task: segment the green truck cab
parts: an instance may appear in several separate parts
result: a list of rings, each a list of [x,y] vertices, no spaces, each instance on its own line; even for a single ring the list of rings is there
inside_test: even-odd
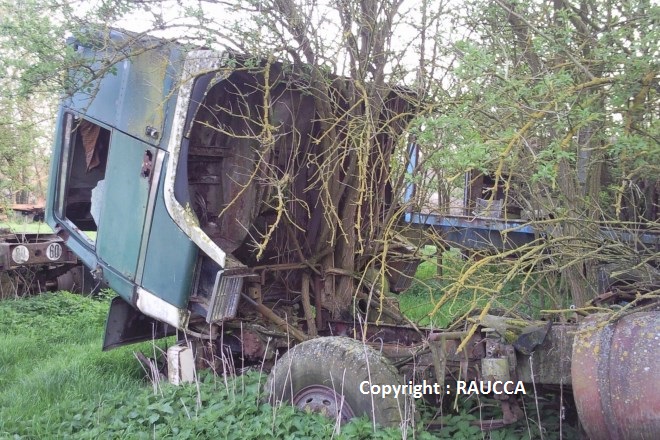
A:
[[[72,41],[71,45],[86,58],[97,60],[93,66],[97,76],[62,102],[57,120],[57,131],[52,161],[46,218],[48,223],[96,276],[117,292],[119,298],[113,301],[104,348],[153,337],[152,323],[159,321],[162,334],[187,327],[190,313],[188,306],[200,248],[213,258],[219,271],[224,265],[224,252],[208,239],[186,210],[187,189],[176,178],[185,127],[193,96],[203,94],[210,79],[195,76],[221,64],[221,58],[209,51],[190,54],[187,62],[180,46],[157,39],[141,39],[139,50],[131,46],[129,55],[121,55],[127,44],[135,45],[136,41],[124,32],[110,31],[104,47]],[[73,79],[83,83],[89,79],[73,74]]]
[[[412,258],[406,243],[389,243],[386,251],[372,239],[373,251],[356,257],[356,264],[341,268],[348,251],[342,248],[336,220],[328,219],[323,207],[328,196],[318,175],[332,162],[320,162],[318,157],[337,153],[319,151],[317,139],[322,136],[314,100],[303,79],[282,62],[208,50],[189,50],[174,42],[114,30],[82,41],[71,40],[70,44],[91,67],[70,73],[74,93],[62,101],[58,118],[46,215],[47,222],[91,271],[118,294],[111,307],[104,345],[105,349],[179,331],[200,335],[216,324],[225,325],[226,320],[252,318],[255,309],[268,325],[295,334],[298,342],[332,329],[326,325],[330,318],[349,317],[353,306],[350,296],[340,300],[334,295],[340,279],[351,296],[355,279],[377,279],[379,269],[366,268],[375,261],[393,264],[381,284],[398,293],[409,286],[418,261]],[[405,119],[395,117],[410,107],[402,93],[391,88],[385,95],[382,117],[394,120],[393,126],[383,125],[364,164],[375,177],[366,184],[384,198],[368,197],[363,208],[373,213],[360,223],[367,232],[383,229],[383,218],[396,211],[387,177],[395,136],[403,130]],[[348,112],[341,94],[345,79],[330,77],[331,93],[336,93],[338,111]],[[356,204],[344,192],[345,182],[334,182],[338,206]],[[299,315],[293,325],[280,317],[292,313]],[[261,341],[253,357],[263,355]],[[273,313],[275,306],[292,309]],[[265,328],[258,340],[267,338]],[[244,351],[240,341],[235,348]]]

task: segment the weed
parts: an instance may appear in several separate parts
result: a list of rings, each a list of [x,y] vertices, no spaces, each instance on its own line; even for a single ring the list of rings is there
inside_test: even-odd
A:
[[[433,414],[428,412],[416,425],[416,430],[382,429],[374,432],[370,420],[358,419],[342,426],[337,434],[333,422],[317,414],[306,414],[287,405],[273,407],[263,402],[260,390],[265,380],[262,374],[254,371],[233,379],[215,376],[208,372],[200,372],[197,383],[178,386],[160,383],[155,393],[131,353],[136,346],[104,352],[100,350],[104,322],[109,304],[107,295],[91,298],[64,293],[0,301],[0,333],[6,336],[0,341],[0,438],[29,439],[69,438],[78,439],[190,439],[194,438],[253,439],[269,438],[284,439],[367,439],[401,439],[404,432],[411,439],[505,439],[517,440],[538,438],[539,429],[544,429],[544,439],[558,439],[557,432],[545,428],[558,426],[556,412],[540,409],[544,427],[524,421],[505,429],[484,433],[474,426],[478,418],[465,404],[459,412],[442,416],[442,431],[426,432],[425,428]],[[140,346],[144,352],[153,352],[150,343]],[[532,405],[527,414],[537,414]]]

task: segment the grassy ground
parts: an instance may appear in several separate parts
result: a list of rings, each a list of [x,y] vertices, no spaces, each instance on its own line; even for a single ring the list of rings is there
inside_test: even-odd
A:
[[[288,406],[274,408],[260,401],[259,389],[265,378],[255,373],[228,380],[204,374],[199,384],[176,387],[161,382],[156,388],[146,378],[131,352],[136,349],[152,352],[151,343],[104,352],[100,348],[108,301],[82,297],[65,292],[21,299],[0,301],[0,333],[4,336],[0,341],[0,438],[31,439],[54,439],[69,438],[92,439],[186,439],[190,438],[255,439],[268,438],[319,439],[332,437],[334,425],[322,416],[301,413]],[[341,438],[372,438],[371,425],[362,419],[342,428]],[[376,438],[401,438],[397,429],[379,431]]]
[[[420,264],[411,288],[398,296],[400,307],[405,314],[420,325],[446,329],[460,318],[483,308],[488,304],[492,313],[503,313],[529,318],[539,318],[539,311],[545,308],[563,308],[558,304],[554,304],[546,292],[553,290],[546,281],[534,283],[522,275],[511,277],[497,289],[496,285],[506,278],[507,264],[487,267],[473,274],[457,288],[457,281],[469,270],[474,261],[467,260],[456,250],[443,251],[441,267],[434,249],[428,245],[424,253],[426,260]]]
[[[7,434],[27,435],[27,438],[53,438],[52,433],[57,431],[60,415],[59,410],[68,407],[71,402],[90,399],[95,400],[108,393],[137,392],[144,387],[141,371],[126,349],[102,354],[100,350],[100,343],[107,306],[106,302],[81,298],[70,294],[47,295],[19,300],[6,300],[0,303],[0,331],[4,336],[0,344],[0,438],[6,438]]]
[[[12,232],[17,233],[38,233],[49,234],[53,232],[51,228],[47,224],[42,222],[22,221],[10,221],[0,222],[0,229],[8,229]]]
[[[8,229],[15,234],[19,234],[23,233],[28,234],[34,233],[41,234],[49,234],[54,233],[48,224],[41,222],[34,222],[26,220],[10,221],[0,222],[0,229]],[[95,231],[83,231],[90,239],[95,240],[97,232]]]
[[[397,429],[373,431],[368,420],[356,420],[344,426],[336,433],[334,423],[318,415],[301,413],[286,405],[275,408],[261,401],[260,390],[265,378],[256,373],[226,379],[201,373],[198,384],[175,387],[166,383],[154,384],[146,380],[131,351],[138,349],[149,354],[153,351],[153,344],[142,344],[104,352],[100,350],[105,318],[109,302],[107,298],[89,298],[63,292],[0,302],[0,391],[0,439],[212,439],[329,439],[401,439],[403,433]],[[482,433],[473,424],[481,415],[475,408],[475,398],[462,404],[460,411],[444,415],[445,429],[430,434],[424,430],[426,421],[437,418],[433,410],[427,409],[415,430],[408,430],[405,438],[428,439],[536,439],[538,431],[529,420],[504,430]],[[545,439],[558,438],[555,432],[545,431]],[[546,419],[550,426],[556,426],[555,420]],[[535,413],[530,409],[530,421]]]

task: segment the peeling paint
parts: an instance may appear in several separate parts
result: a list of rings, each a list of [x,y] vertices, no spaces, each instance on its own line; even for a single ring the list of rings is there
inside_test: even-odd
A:
[[[173,122],[168,146],[169,156],[164,186],[165,192],[165,202],[167,210],[174,221],[198,247],[221,267],[225,267],[226,254],[202,231],[195,216],[178,202],[174,195],[174,186],[182,141],[185,135],[184,130],[193,86],[194,78],[204,73],[220,69],[224,64],[226,58],[221,54],[211,51],[192,51],[188,55],[183,68],[183,72],[179,88]]]
[[[592,440],[618,439],[627,440],[657,438],[660,428],[660,344],[645,337],[646,328],[660,322],[660,317],[657,312],[636,312],[611,323],[611,315],[593,315],[582,324],[574,345],[572,372],[573,391],[579,415],[585,429]],[[594,353],[578,349],[579,347],[594,345]]]

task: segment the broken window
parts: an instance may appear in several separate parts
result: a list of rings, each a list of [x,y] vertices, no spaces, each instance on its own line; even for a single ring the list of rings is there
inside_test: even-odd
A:
[[[88,120],[75,118],[69,114],[65,116],[65,143],[62,176],[66,178],[63,187],[64,191],[61,204],[61,214],[72,223],[90,239],[95,240],[99,221],[104,189],[104,181],[111,134],[109,130]]]

